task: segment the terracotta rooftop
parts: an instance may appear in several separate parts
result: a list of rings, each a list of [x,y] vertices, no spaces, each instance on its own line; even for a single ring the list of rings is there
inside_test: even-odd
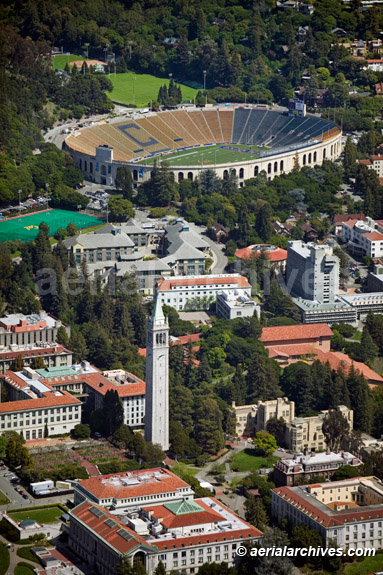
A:
[[[158,281],[156,287],[158,292],[171,290],[173,286],[192,286],[196,287],[199,285],[204,285],[208,286],[210,285],[231,284],[236,285],[239,287],[251,287],[246,277],[240,276],[234,276],[222,277],[212,275],[198,278],[191,278],[183,277],[179,278],[163,279]]]
[[[365,214],[361,212],[362,213],[346,214],[338,214],[334,215],[334,223],[336,224],[340,224],[343,222],[347,222],[351,220],[362,221],[366,220],[365,219]]]
[[[357,219],[353,220],[348,220],[342,223],[345,223],[348,227],[352,228],[361,220],[356,220]]]
[[[176,340],[171,340],[171,345],[180,345],[184,346],[188,344],[189,343],[194,343],[200,341],[200,340],[202,336],[201,332],[196,334],[192,334],[183,336],[178,336]],[[146,348],[141,348],[138,350],[138,354],[143,357],[146,357]],[[197,351],[195,346],[193,347],[194,351]]]
[[[0,360],[17,358],[18,357],[43,357],[47,355],[58,355],[64,352],[69,353],[73,353],[61,345],[52,346],[48,347],[34,347],[30,349],[26,349],[16,350],[9,349],[5,351],[1,350],[0,353]]]
[[[287,343],[296,340],[313,339],[317,340],[321,337],[330,337],[334,334],[327,324],[299,324],[297,325],[269,327],[264,327],[262,330],[262,334],[260,340],[266,345],[270,342],[278,341]]]
[[[46,396],[41,398],[7,402],[0,404],[0,413],[5,413],[35,409],[39,409],[47,407],[51,407],[82,404],[79,400],[67,392],[60,392],[61,396],[56,396],[52,391],[50,395],[46,394]]]
[[[383,518],[383,512],[382,508],[374,509],[368,509],[359,507],[358,510],[343,513],[339,512],[334,515],[334,511],[331,510],[327,513],[319,509],[316,505],[300,495],[289,487],[287,486],[274,488],[273,491],[289,502],[290,504],[299,509],[300,512],[303,512],[310,516],[311,519],[318,522],[324,527],[334,527],[360,520]],[[321,485],[313,485],[310,487],[321,487]]]
[[[323,353],[321,349],[312,344],[297,344],[295,345],[285,345],[280,348],[273,346],[268,348],[270,358],[278,358],[278,357],[287,359],[295,357],[310,355],[317,355]]]
[[[93,494],[99,500],[111,498],[121,499],[165,493],[174,492],[189,485],[170,471],[162,468],[155,468],[155,469],[126,472],[98,476],[83,480],[79,482],[82,488]],[[141,480],[143,482],[130,485],[124,485],[121,480],[127,479],[134,479]],[[144,480],[145,476],[150,476],[151,480]]]
[[[257,257],[262,253],[266,254],[267,259],[272,262],[285,261],[287,258],[287,251],[281,248],[277,247],[271,250],[261,249],[263,247],[267,246],[267,244],[259,244],[240,249],[235,252],[235,256],[240,259],[248,259],[252,258]]]
[[[111,546],[122,554],[128,553],[140,544],[148,548],[152,547],[145,542],[145,540],[132,530],[116,517],[103,508],[88,501],[85,501],[70,511],[70,515],[76,518],[88,527]]]
[[[354,361],[346,354],[339,352],[329,352],[325,353],[320,353],[316,359],[317,359],[323,363],[329,363],[331,368],[334,370],[340,369],[346,373],[348,373],[353,364],[355,370],[359,371],[366,379],[371,384],[379,384],[383,383],[383,378],[364,363]]]
[[[379,232],[376,231],[365,234],[363,234],[363,236],[371,241],[383,241],[383,234]]]
[[[163,505],[145,507],[144,509],[150,512],[152,516],[159,519],[163,525],[169,529],[184,527],[196,524],[200,524],[213,523],[218,521],[222,521],[222,516],[217,512],[201,500],[192,500],[204,510],[197,513],[188,513],[177,515],[173,513]]]
[[[86,384],[101,395],[105,395],[110,389],[118,392],[119,397],[129,397],[141,395],[145,395],[145,382],[135,376],[138,381],[137,383],[132,383],[128,382],[124,383],[118,383],[114,384],[105,377],[99,374],[91,374],[85,381]]]

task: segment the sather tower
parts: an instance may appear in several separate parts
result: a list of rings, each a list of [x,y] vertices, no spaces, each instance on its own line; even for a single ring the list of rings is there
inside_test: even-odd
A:
[[[160,444],[163,450],[168,450],[169,446],[169,329],[168,322],[163,313],[162,306],[157,296],[154,306],[152,314],[148,322],[147,330],[146,381],[145,439],[155,444]]]

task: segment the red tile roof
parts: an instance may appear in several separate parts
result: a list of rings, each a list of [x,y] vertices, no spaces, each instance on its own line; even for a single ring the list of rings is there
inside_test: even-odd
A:
[[[222,277],[212,275],[194,279],[188,279],[188,277],[164,279],[158,281],[156,285],[157,291],[167,291],[172,289],[172,287],[187,286],[192,286],[196,287],[200,285],[204,286],[226,284],[231,284],[236,285],[239,287],[251,287],[247,279],[243,276],[233,277]]]
[[[114,498],[119,499],[173,492],[189,485],[167,469],[155,468],[156,469],[134,471],[104,475],[87,479],[80,481],[80,485],[99,499]],[[159,472],[161,478],[138,484],[125,486],[121,484],[117,484],[105,483],[105,481],[113,477],[138,477],[148,475],[153,475],[154,472]]]
[[[371,241],[383,241],[383,234],[379,232],[376,231],[365,234],[363,234],[363,236]]]
[[[63,395],[57,396],[52,392],[48,393],[44,397],[35,399],[30,399],[1,403],[0,406],[0,413],[4,413],[44,408],[51,407],[81,404],[79,400],[67,392],[59,392]]]
[[[336,224],[340,224],[343,222],[347,222],[351,220],[362,221],[366,220],[365,219],[365,214],[361,212],[362,213],[350,214],[338,214],[334,215],[334,223]]]
[[[262,334],[260,339],[267,347],[267,343],[278,341],[292,342],[296,340],[312,339],[317,340],[321,337],[331,337],[333,333],[329,326],[323,323],[324,324],[302,324],[287,326],[265,327],[262,330]]]
[[[262,246],[266,246],[268,244],[259,244],[240,249],[235,252],[235,256],[240,259],[250,259],[258,256],[262,253],[266,254],[267,259],[272,262],[285,261],[287,258],[287,251],[281,248],[276,247],[276,249],[268,251],[264,250],[260,250]],[[258,247],[260,249],[255,249]]]
[[[359,164],[368,165],[372,165],[372,161],[368,159],[360,159],[362,160],[357,160],[358,165]]]
[[[275,358],[279,357],[288,359],[301,356],[312,355],[317,355],[324,352],[317,347],[313,344],[298,344],[294,345],[286,345],[280,348],[276,346],[270,347],[268,349],[270,358]]]
[[[355,510],[350,512],[333,514],[334,512],[329,509],[329,514],[319,509],[307,499],[295,492],[288,486],[274,488],[273,491],[279,495],[291,505],[299,509],[299,511],[309,515],[312,520],[316,521],[326,528],[340,526],[354,521],[372,519],[383,518],[383,512],[382,508],[378,509],[363,509],[359,507],[359,511]],[[321,485],[317,485],[317,487],[321,487]]]
[[[361,220],[348,220],[344,222],[342,222],[350,228],[352,228]]]
[[[101,395],[105,395],[109,390],[113,390],[118,392],[119,397],[131,397],[141,395],[145,395],[145,382],[135,376],[138,381],[137,383],[128,383],[114,384],[104,377],[98,374],[91,374],[95,376],[90,378],[90,376],[86,379],[85,384]]]
[[[54,346],[42,348],[35,348],[24,350],[14,350],[0,351],[0,361],[7,359],[11,360],[17,357],[43,357],[47,355],[58,355],[64,352],[69,354],[73,353],[62,345],[58,345]]]
[[[146,507],[144,509],[150,512],[152,516],[159,519],[163,525],[169,529],[184,527],[197,524],[201,524],[212,523],[223,520],[223,517],[201,500],[198,499],[193,501],[205,510],[203,511],[178,515],[173,514],[172,512],[162,505]]]
[[[74,517],[84,524],[120,553],[124,554],[134,550],[139,545],[144,545],[146,548],[150,547],[143,538],[126,526],[118,517],[111,514],[104,508],[87,501],[85,501],[69,512]],[[92,506],[104,512],[98,518],[91,510]],[[129,534],[130,540],[126,539],[117,532],[122,529]],[[104,522],[111,518],[117,525],[110,527]]]
[[[170,345],[182,345],[184,346],[191,342],[192,343],[198,342],[202,338],[202,334],[200,333],[196,333],[198,334],[193,334],[182,336],[178,336],[176,340],[172,340]],[[142,357],[146,357],[146,348],[141,348],[138,350],[138,354]],[[194,350],[197,351],[195,345]]]
[[[363,375],[369,383],[375,384],[379,384],[383,383],[383,378],[369,367],[363,363],[354,361],[347,355],[343,353],[339,352],[328,352],[326,353],[322,353],[316,358],[323,363],[329,363],[331,368],[334,370],[342,369],[346,373],[348,373],[352,366]]]

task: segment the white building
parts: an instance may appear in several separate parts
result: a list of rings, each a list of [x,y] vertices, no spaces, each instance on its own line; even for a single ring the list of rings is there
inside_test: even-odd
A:
[[[353,220],[342,223],[342,233],[341,231],[342,240],[347,243],[348,249],[354,254],[362,256],[368,256],[372,258],[378,258],[383,256],[383,231],[382,222],[376,221],[368,217],[364,221],[358,220]]]
[[[240,437],[244,435],[249,436],[253,436],[257,431],[266,430],[267,422],[272,418],[282,418],[286,424],[290,423],[294,418],[295,414],[295,403],[285,397],[273,400],[259,401],[255,404],[243,405],[237,406],[234,401],[232,406],[236,419],[236,434]]]
[[[140,429],[144,427],[145,409],[145,382],[131,373],[123,370],[113,370],[103,372],[102,375],[98,374],[92,377],[86,377],[84,384],[84,389],[88,396],[88,400],[92,401],[92,408],[101,410],[106,393],[111,390],[116,391],[122,403],[124,416],[123,423],[130,426],[133,429]]]
[[[289,241],[287,252],[286,281],[288,290],[292,295],[300,297],[306,300],[314,301],[321,304],[328,303],[333,303],[339,291],[339,258],[333,255],[333,248],[324,244],[305,243],[302,241]]]
[[[169,278],[165,278],[159,281],[156,287],[156,292],[161,303],[168,305],[174,308],[178,311],[184,310],[201,309],[206,309],[214,302],[219,294],[236,292],[237,297],[251,298],[251,286],[247,279],[239,274],[223,274],[213,275],[199,275],[186,277],[176,276]]]
[[[67,392],[52,391],[48,389],[40,398],[6,402],[0,404],[0,435],[7,431],[14,431],[18,433],[22,432],[25,439],[28,440],[42,438],[45,436],[45,428],[47,427],[49,435],[65,434],[70,432],[77,424],[81,423],[81,413],[82,405],[80,401]]]
[[[353,479],[303,486],[290,487],[286,486],[273,489],[272,494],[272,515],[279,521],[286,517],[292,526],[305,525],[320,532],[325,546],[357,548],[372,548],[379,549],[383,548],[383,483],[375,477],[358,477]]]
[[[69,546],[92,568],[96,568],[101,575],[114,575],[123,556],[128,556],[133,564],[141,562],[149,575],[153,575],[159,561],[163,563],[167,573],[180,572],[187,574],[196,574],[203,563],[213,562],[218,563],[224,562],[230,566],[235,564],[237,557],[237,548],[247,542],[258,543],[262,533],[211,496],[200,499],[167,503],[156,502],[149,507],[137,508],[132,512],[123,515],[113,514],[89,501],[85,501],[70,512]]]
[[[260,305],[249,296],[242,294],[240,296],[236,289],[222,294],[218,294],[216,300],[216,315],[225,319],[234,319],[240,317],[253,317],[255,314],[258,318],[260,315]]]
[[[169,450],[169,327],[168,322],[163,313],[161,302],[157,296],[151,317],[148,321],[147,329],[146,364],[146,403],[145,426],[145,439],[155,444],[159,444],[164,451]]]
[[[28,345],[37,346],[41,346],[46,343],[52,343],[56,341],[57,333],[60,327],[63,326],[69,337],[70,333],[70,328],[55,317],[42,310],[35,314],[25,315],[21,313],[14,314],[10,314],[0,318],[0,350],[5,352],[7,347],[11,350],[13,346],[24,346]]]
[[[357,163],[361,165],[365,165],[368,169],[372,169],[376,171],[379,177],[383,177],[383,155],[372,155],[367,159],[357,160]],[[383,65],[383,60],[382,63]],[[383,67],[382,70],[383,72]]]
[[[187,483],[165,468],[154,468],[106,475],[102,475],[79,481],[74,485],[74,501],[76,505],[86,500],[96,503],[102,506],[114,509],[121,509],[134,508],[145,505],[160,504],[184,500],[188,501],[193,499],[194,493],[192,489]]]

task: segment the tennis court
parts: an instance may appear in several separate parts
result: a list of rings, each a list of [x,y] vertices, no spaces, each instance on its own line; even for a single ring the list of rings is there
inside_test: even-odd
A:
[[[240,144],[235,144],[223,145],[219,145],[203,146],[195,148],[187,149],[178,152],[163,154],[159,157],[153,157],[145,159],[136,163],[147,165],[152,165],[156,159],[160,164],[163,160],[175,167],[196,165],[213,166],[217,164],[221,164],[257,160],[260,156],[260,150],[264,151],[269,148],[260,148],[256,146],[248,146]]]
[[[50,236],[54,235],[58,229],[67,227],[69,223],[73,222],[78,229],[88,228],[104,222],[103,218],[84,213],[57,209],[53,209],[24,216],[19,216],[0,222],[0,242],[18,239],[25,242],[34,240],[38,233],[39,226],[42,221],[49,226],[50,232]]]

